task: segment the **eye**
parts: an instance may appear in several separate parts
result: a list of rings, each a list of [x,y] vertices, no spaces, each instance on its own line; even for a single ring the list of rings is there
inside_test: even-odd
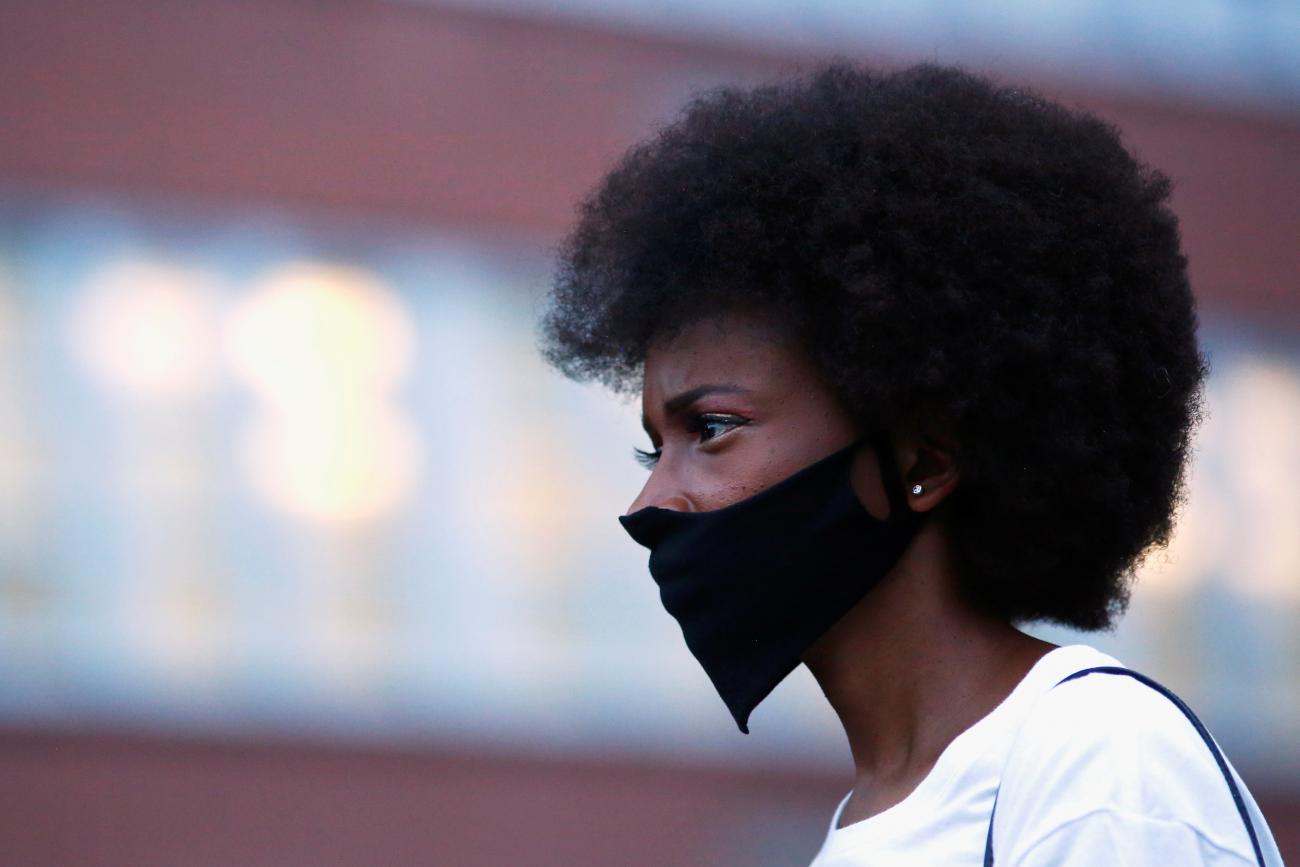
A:
[[[748,419],[739,416],[727,414],[706,413],[692,417],[687,427],[688,431],[700,434],[701,443],[718,437],[734,428],[748,423]]]
[[[706,442],[722,435],[734,428],[749,423],[749,419],[736,415],[716,413],[704,413],[690,417],[685,429],[690,433],[699,435],[701,442]],[[649,451],[633,447],[634,459],[646,469],[653,470],[662,456],[662,447]]]

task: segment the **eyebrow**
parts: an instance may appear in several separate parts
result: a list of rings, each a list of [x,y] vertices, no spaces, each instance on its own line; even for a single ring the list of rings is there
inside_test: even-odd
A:
[[[741,393],[749,393],[749,389],[733,384],[714,383],[696,386],[667,399],[663,403],[663,410],[665,415],[671,418],[681,414],[698,400],[706,395],[718,393],[732,394]],[[652,429],[648,418],[643,412],[641,421],[643,429],[650,435]]]

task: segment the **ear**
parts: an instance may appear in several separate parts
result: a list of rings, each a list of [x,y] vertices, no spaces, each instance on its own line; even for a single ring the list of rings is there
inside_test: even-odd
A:
[[[901,434],[895,438],[895,448],[901,474],[906,487],[904,495],[911,509],[920,512],[932,510],[945,500],[957,487],[960,479],[959,462],[959,443],[949,431],[937,425],[930,425],[924,431]],[[921,494],[912,493],[916,485],[921,485]]]

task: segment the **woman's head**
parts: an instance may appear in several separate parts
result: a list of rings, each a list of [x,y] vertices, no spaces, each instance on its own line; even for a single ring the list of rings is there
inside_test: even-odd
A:
[[[795,79],[750,89],[723,88],[694,99],[676,121],[630,150],[582,204],[578,223],[560,248],[560,267],[544,329],[546,356],[566,374],[662,400],[673,385],[644,375],[700,328],[741,322],[752,341],[772,340],[832,397],[824,412],[836,422],[770,438],[772,481],[834,447],[837,434],[879,428],[955,441],[959,481],[941,506],[968,600],[1011,621],[1046,619],[1086,628],[1104,627],[1122,607],[1135,561],[1169,536],[1206,368],[1196,344],[1194,308],[1165,177],[1133,160],[1114,129],[1094,117],[953,69],[925,65],[883,75],[837,62]],[[712,471],[727,491],[721,440],[695,452],[695,478]],[[716,418],[704,437],[732,429]]]

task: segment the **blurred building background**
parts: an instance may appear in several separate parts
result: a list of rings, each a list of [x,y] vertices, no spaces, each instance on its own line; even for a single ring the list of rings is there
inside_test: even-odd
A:
[[[833,52],[886,66],[936,59],[1026,83],[1117,122],[1138,154],[1171,175],[1214,372],[1187,506],[1174,544],[1146,566],[1129,615],[1115,633],[1093,638],[1040,629],[1055,641],[1091,640],[1168,683],[1197,707],[1259,797],[1289,860],[1300,860],[1300,37],[1300,8],[1288,0],[742,2],[279,0],[5,0],[0,5],[0,751],[0,838],[6,864],[49,865],[800,865],[811,859],[852,769],[833,716],[802,669],[755,713],[752,736],[740,736],[658,601],[643,555],[614,521],[640,489],[638,408],[557,377],[536,358],[533,326],[549,276],[550,254],[581,196],[616,158],[700,88],[779,76]]]

